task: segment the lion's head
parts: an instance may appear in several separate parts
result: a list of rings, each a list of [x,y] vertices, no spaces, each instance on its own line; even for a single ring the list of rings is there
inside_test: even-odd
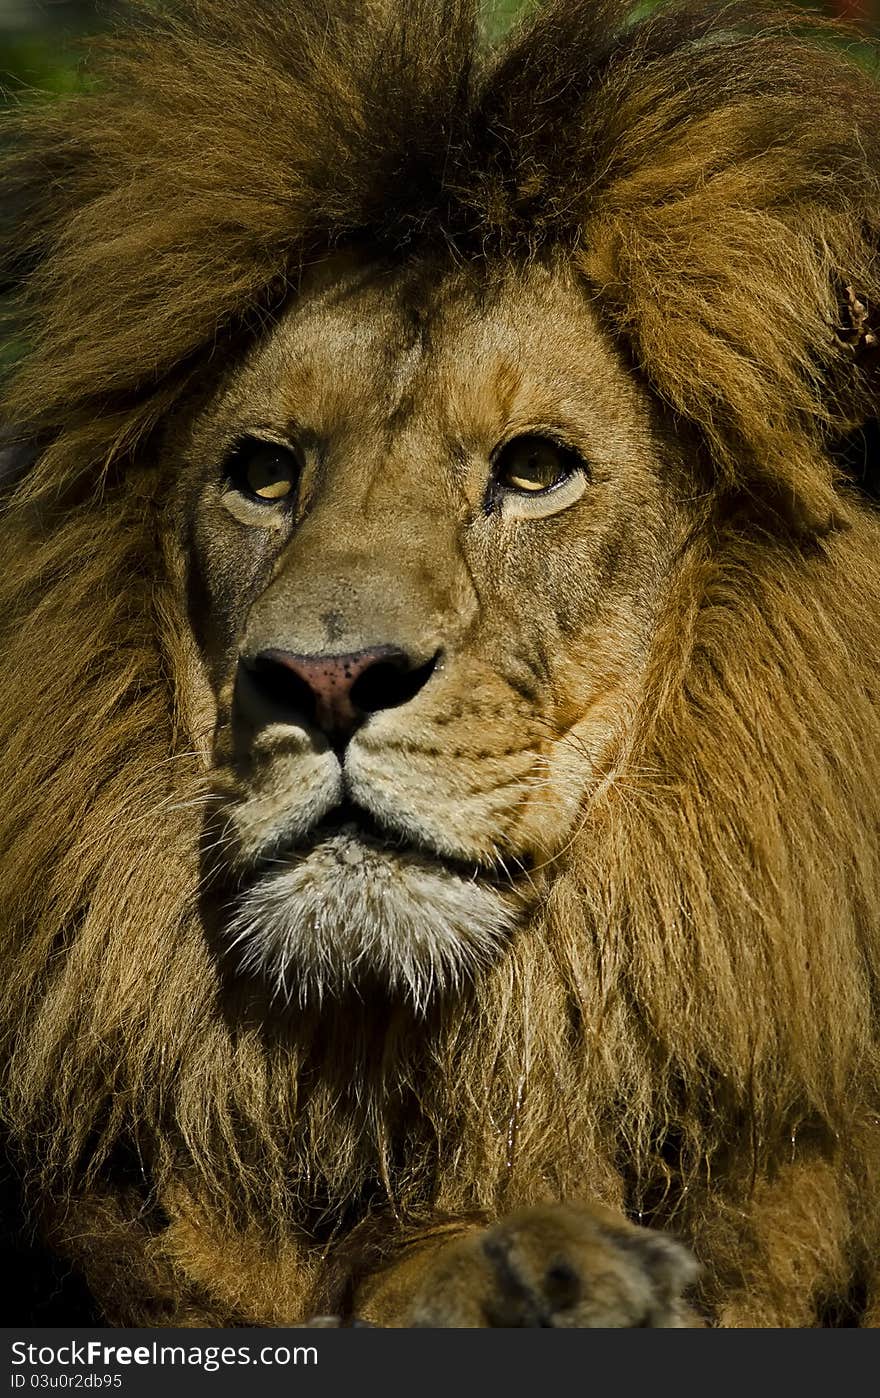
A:
[[[8,479],[3,583],[6,779],[0,798],[6,1120],[25,1159],[36,1150],[45,1196],[95,1190],[105,1240],[109,1203],[137,1193],[151,1249],[198,1278],[191,1229],[253,1228],[307,1250],[387,1199],[398,1212],[466,1211],[588,1192],[657,1212],[691,1208],[694,1229],[719,1168],[733,1198],[802,1139],[818,1150],[850,1128],[853,1178],[863,1169],[876,1049],[877,784],[878,527],[856,454],[876,412],[880,123],[876,90],[852,65],[763,12],[675,8],[641,24],[575,0],[551,4],[493,53],[465,2],[362,7],[262,3],[257,14],[210,0],[189,15],[155,16],[109,44],[100,92],[26,113],[5,173],[17,222],[9,260],[30,346],[4,400],[17,440],[36,443]],[[221,1314],[264,1314],[229,1291]]]
[[[501,954],[508,932],[540,900],[550,866],[578,839],[585,806],[622,765],[641,703],[650,648],[683,544],[703,507],[701,482],[600,327],[576,272],[551,263],[507,276],[432,264],[413,269],[362,260],[342,267],[332,260],[167,451],[177,468],[170,504],[178,555],[207,676],[198,696],[210,714],[217,799],[207,825],[207,863],[224,893],[220,936],[232,940],[243,966],[271,980],[287,998],[377,979],[421,1004]]]

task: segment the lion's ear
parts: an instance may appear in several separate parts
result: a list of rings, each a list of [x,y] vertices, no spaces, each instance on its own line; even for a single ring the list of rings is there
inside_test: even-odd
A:
[[[768,503],[798,528],[822,533],[844,514],[835,446],[877,416],[880,369],[872,318],[880,302],[880,282],[867,245],[854,258],[852,242],[836,256],[806,213],[800,229],[767,214],[741,215],[736,238],[728,220],[663,209],[607,223],[595,233],[583,263],[614,334],[624,342],[636,366],[665,405],[692,424],[705,444],[719,483]]]
[[[641,84],[620,94],[618,118],[626,133],[609,154],[604,186],[582,231],[582,265],[600,313],[663,404],[693,425],[707,447],[719,482],[771,503],[803,528],[822,530],[846,509],[830,444],[878,414],[876,327],[880,326],[880,100],[873,82],[841,56],[791,36],[718,36],[688,57],[695,70],[677,88],[659,60],[641,70]],[[766,73],[785,73],[784,92],[767,88]],[[651,138],[637,144],[649,119]]]

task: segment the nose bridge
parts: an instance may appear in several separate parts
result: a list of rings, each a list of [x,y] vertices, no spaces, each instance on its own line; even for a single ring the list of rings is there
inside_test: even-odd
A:
[[[464,571],[455,535],[453,513],[435,496],[432,509],[430,482],[410,480],[411,473],[390,460],[385,470],[338,477],[307,514],[288,545],[270,585],[254,605],[248,627],[247,650],[278,648],[304,655],[353,653],[387,644],[405,647],[410,654],[426,659],[437,651],[461,604],[460,572]]]
[[[424,555],[424,545],[438,528],[442,533],[441,514],[452,514],[437,507],[447,504],[445,479],[438,457],[437,433],[413,423],[394,434],[389,428],[378,441],[363,442],[355,435],[342,444],[336,460],[328,464],[328,478],[320,499],[308,522],[317,526],[318,537],[324,542],[329,529],[339,551],[382,559],[392,538],[402,567]]]

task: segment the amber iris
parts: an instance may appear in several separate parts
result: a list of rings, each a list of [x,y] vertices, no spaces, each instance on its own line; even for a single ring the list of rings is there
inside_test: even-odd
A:
[[[300,472],[300,463],[292,450],[277,443],[248,438],[237,447],[227,467],[227,475],[234,488],[245,495],[270,504],[276,504],[288,498],[294,491]]]
[[[496,462],[495,472],[497,484],[503,489],[516,491],[526,494],[534,494],[551,490],[572,474],[571,453],[551,440],[533,435],[519,437],[508,443],[500,452]]]

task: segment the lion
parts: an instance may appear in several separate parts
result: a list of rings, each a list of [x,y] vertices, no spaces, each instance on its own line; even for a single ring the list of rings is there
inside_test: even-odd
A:
[[[875,470],[880,210],[880,93],[831,31],[759,5],[674,4],[640,19],[623,2],[553,0],[491,42],[471,0],[405,0],[385,4],[204,1],[136,8],[91,52],[96,74],[83,93],[16,112],[4,166],[5,266],[22,354],[4,390],[2,749],[0,804],[2,1127],[21,1198],[20,1238],[58,1258],[108,1325],[633,1327],[873,1325],[880,1321],[880,718],[880,541]]]

